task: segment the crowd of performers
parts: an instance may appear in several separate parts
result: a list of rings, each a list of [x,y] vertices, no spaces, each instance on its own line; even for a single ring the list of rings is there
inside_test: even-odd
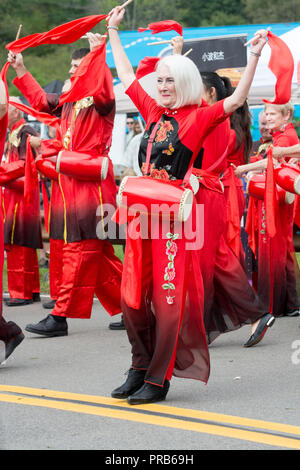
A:
[[[105,39],[98,34],[86,33],[91,48],[76,50],[71,57],[70,81],[61,95],[46,93],[26,68],[21,51],[13,43],[9,48],[7,67],[11,67],[17,72],[13,83],[29,103],[29,107],[8,96],[4,81],[0,82],[1,137],[9,130],[4,163],[1,164],[0,183],[3,188],[2,200],[4,245],[7,256],[8,306],[24,305],[39,299],[39,282],[37,252],[42,246],[38,176],[52,180],[49,214],[50,263],[49,269],[50,295],[54,302],[52,312],[38,323],[27,325],[25,329],[32,333],[50,337],[68,335],[68,318],[90,318],[95,294],[110,316],[122,313],[133,357],[126,381],[112,392],[112,397],[127,400],[131,405],[165,400],[172,376],[208,381],[210,370],[209,344],[222,334],[249,324],[249,337],[243,347],[252,347],[261,341],[278,316],[300,314],[297,290],[298,268],[293,245],[293,225],[297,223],[299,182],[295,176],[291,184],[289,171],[300,175],[295,159],[299,155],[299,140],[292,124],[293,108],[290,104],[267,103],[259,119],[268,123],[254,152],[250,129],[250,117],[247,98],[261,52],[271,33],[259,30],[251,41],[249,60],[238,86],[233,90],[229,80],[212,72],[200,74],[195,64],[181,53],[183,40],[181,35],[172,40],[173,54],[157,61],[157,99],[152,98],[141,86],[121,44],[117,30],[124,14],[124,8],[117,7],[110,13],[107,29],[118,75],[128,95],[147,124],[137,157],[144,176],[124,178],[119,189],[116,185],[112,163],[108,157],[115,115],[115,103],[111,73],[105,61],[96,69],[101,75],[93,82],[94,69],[88,61],[91,55],[105,54]],[[127,232],[124,262],[120,261],[106,235],[103,209],[106,203],[115,206],[113,221],[120,227],[125,224]],[[25,337],[14,321],[6,322],[2,315],[0,337],[5,346],[5,359]],[[246,205],[241,177],[247,181],[248,196],[246,229],[253,258],[252,279],[249,283],[241,237],[241,221]],[[56,127],[56,138],[41,141],[22,117],[22,110]],[[157,202],[176,205],[174,218],[153,217],[152,208]],[[79,100],[74,90],[82,77],[86,78],[84,94]],[[148,212],[132,211],[132,202],[146,205]]]

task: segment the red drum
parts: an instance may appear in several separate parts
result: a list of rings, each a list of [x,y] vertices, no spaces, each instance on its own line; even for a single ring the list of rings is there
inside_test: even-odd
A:
[[[193,201],[193,191],[168,181],[145,176],[143,177],[127,176],[122,180],[117,197],[117,204],[122,207],[125,207],[144,214],[151,215],[156,214],[170,216],[181,222],[185,222],[189,217],[191,213]]]
[[[294,167],[286,165],[282,165],[274,170],[276,181],[278,185],[287,191],[296,194],[300,194],[300,170]]]
[[[56,170],[56,157],[50,157],[48,158],[40,158],[36,159],[36,166],[39,172],[46,177],[52,180],[58,181],[58,174]]]
[[[56,171],[58,172],[81,180],[88,181],[98,181],[105,180],[108,173],[109,161],[108,157],[97,156],[97,157],[90,156],[92,155],[69,151],[60,151],[57,158]]]
[[[250,176],[247,182],[246,191],[249,195],[257,199],[264,200],[266,179],[266,176],[262,174],[254,174]],[[281,187],[277,185],[277,189],[280,203],[293,204],[295,197],[295,195],[291,193],[286,191]]]

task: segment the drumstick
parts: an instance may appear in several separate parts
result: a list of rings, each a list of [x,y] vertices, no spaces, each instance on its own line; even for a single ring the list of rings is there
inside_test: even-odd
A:
[[[121,9],[126,8],[126,6],[130,4],[130,2],[131,4],[133,0],[127,0],[125,3],[120,6]]]
[[[182,55],[185,57],[189,55],[192,51],[193,49],[192,48],[190,49],[185,53]]]
[[[243,45],[245,46],[245,47],[252,43],[255,39],[258,39],[261,35],[262,34],[257,34]],[[270,29],[270,27],[268,27],[267,30],[268,32]]]
[[[171,43],[171,40],[163,40],[161,41],[154,42],[150,43],[147,43],[148,46],[153,45],[169,44]]]
[[[22,27],[22,24],[20,24],[18,30],[16,37],[16,41],[17,40],[19,39]]]
[[[121,5],[120,4],[120,9],[123,9],[127,7],[125,6],[127,6],[131,3],[132,3],[133,0],[127,0],[126,2]],[[83,39],[88,37],[85,35],[83,36],[79,39]],[[109,18],[109,15],[108,16]]]

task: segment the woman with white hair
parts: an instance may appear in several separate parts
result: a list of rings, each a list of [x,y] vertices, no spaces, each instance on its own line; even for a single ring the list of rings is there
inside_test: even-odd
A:
[[[132,347],[132,363],[126,382],[111,393],[114,398],[126,398],[129,404],[141,404],[165,400],[172,375],[200,380],[207,382],[209,374],[209,356],[203,319],[203,287],[200,269],[193,260],[193,252],[186,249],[187,236],[180,231],[180,222],[175,221],[167,233],[164,232],[164,218],[161,222],[162,235],[134,242],[129,222],[122,282],[122,309],[128,337]],[[199,153],[205,137],[245,101],[254,75],[260,52],[266,41],[266,31],[259,31],[251,47],[251,56],[243,77],[234,94],[210,107],[200,107],[202,91],[202,80],[196,65],[187,57],[176,55],[165,57],[157,63],[157,101],[149,96],[138,82],[120,41],[117,31],[124,14],[124,9],[117,7],[110,12],[108,26],[110,41],[118,74],[128,95],[137,107],[146,122],[146,128],[139,151],[139,164],[144,175],[168,181],[170,192],[185,183],[192,168],[192,163]],[[148,194],[155,201],[156,195]],[[196,209],[193,203],[192,215]]]

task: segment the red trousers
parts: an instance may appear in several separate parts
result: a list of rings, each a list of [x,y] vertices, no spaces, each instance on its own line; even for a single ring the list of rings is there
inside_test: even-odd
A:
[[[123,285],[134,291],[137,287],[137,283],[131,282],[122,283],[122,308],[127,334],[132,347],[132,367],[136,369],[147,369],[145,381],[162,387],[165,379],[171,380],[172,375],[181,377],[198,379],[207,382],[209,374],[209,357],[203,320],[203,288],[200,270],[195,272],[192,266],[192,254],[185,249],[185,239],[178,238],[175,242],[160,238],[156,239],[142,240],[141,251],[135,251],[131,241],[127,239],[124,266],[124,277],[134,279],[134,273],[127,269],[130,265],[130,258],[134,256],[142,258],[141,286],[141,300],[139,308],[131,308],[125,298],[130,299],[130,293],[123,291]],[[173,288],[170,293],[166,289],[167,284],[166,275],[168,271]],[[171,249],[175,253],[174,268],[170,264]]]
[[[7,276],[9,293],[11,298],[32,299],[34,293],[39,293],[40,291],[39,270],[37,253],[36,249],[19,246],[13,244],[5,246],[7,254]]]
[[[110,242],[97,239],[90,239],[77,242],[63,243],[61,253],[61,260],[57,259],[61,266],[61,279],[55,307],[51,313],[55,315],[73,318],[90,318],[93,304],[94,294],[98,297],[103,307],[107,310],[110,315],[121,313],[120,300],[120,294],[122,271],[122,262],[114,255],[114,250]]]
[[[49,270],[49,279],[50,295],[51,299],[57,300],[58,294],[62,279],[62,257],[64,242],[64,240],[58,240],[50,238],[50,247]]]

